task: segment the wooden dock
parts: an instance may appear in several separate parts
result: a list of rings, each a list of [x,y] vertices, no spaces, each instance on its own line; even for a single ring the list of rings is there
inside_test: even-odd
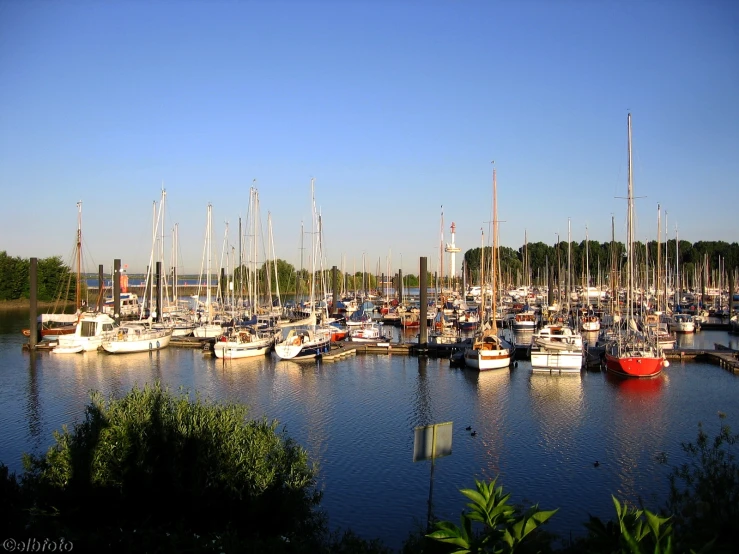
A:
[[[412,345],[408,343],[380,342],[373,342],[363,343],[347,341],[347,342],[332,343],[330,352],[321,356],[322,361],[327,362],[331,362],[338,361],[347,357],[359,354],[392,354],[409,355]]]
[[[667,359],[688,360],[704,361],[716,364],[729,371],[735,374],[739,372],[739,350],[732,349],[717,343],[714,350],[706,349],[675,349],[665,350],[664,352]]]

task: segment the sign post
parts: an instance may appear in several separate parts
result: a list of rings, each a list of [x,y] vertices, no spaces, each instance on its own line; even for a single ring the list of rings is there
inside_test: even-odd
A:
[[[431,459],[431,464],[427,520],[427,527],[430,531],[432,524],[432,510],[433,482],[435,462],[435,458],[451,455],[452,451],[452,440],[453,422],[446,422],[424,426],[415,427],[413,462]]]

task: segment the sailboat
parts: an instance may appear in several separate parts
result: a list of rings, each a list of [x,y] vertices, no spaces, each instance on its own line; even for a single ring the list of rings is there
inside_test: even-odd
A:
[[[575,326],[569,326],[570,303],[571,267],[571,225],[568,217],[568,246],[567,275],[566,312],[552,315],[549,322],[540,330],[532,334],[528,353],[531,360],[532,371],[536,372],[543,370],[548,371],[557,370],[561,373],[579,373],[582,367],[584,359],[584,349],[583,338]]]
[[[314,180],[311,179],[311,189],[313,214],[312,253],[312,266],[309,308],[310,312],[307,321],[302,320],[299,325],[292,324],[284,340],[276,344],[274,350],[277,356],[281,359],[296,360],[310,360],[318,358],[323,354],[330,352],[332,330],[330,326],[325,324],[325,316],[320,324],[317,321],[316,306],[316,258],[322,260],[321,243],[321,220],[315,209]],[[286,323],[281,327],[287,327]],[[316,245],[316,235],[318,240]],[[319,273],[323,275],[323,270]]]
[[[657,376],[669,363],[665,358],[659,346],[652,338],[638,331],[633,312],[634,284],[634,271],[633,262],[634,258],[633,199],[632,157],[631,146],[631,113],[627,118],[628,140],[628,164],[627,243],[627,283],[626,306],[626,325],[606,347],[605,352],[606,370],[614,374],[624,377],[646,378]]]
[[[476,334],[471,345],[464,350],[464,360],[467,367],[481,371],[507,368],[511,362],[512,345],[498,336],[496,316],[497,274],[496,270],[497,256],[497,192],[496,173],[494,167],[493,172],[493,238],[492,261],[492,307],[490,324],[485,323],[480,332]],[[484,288],[484,232],[482,234],[481,283]],[[480,310],[485,310],[484,294]]]
[[[198,309],[198,325],[193,330],[193,335],[197,338],[214,338],[219,336],[223,333],[223,329],[221,325],[214,322],[213,307],[211,292],[212,277],[211,272],[211,261],[212,251],[211,247],[212,229],[212,204],[208,203],[207,209],[206,248],[205,254],[207,266],[206,269],[206,301],[203,315]]]
[[[81,216],[82,202],[77,202],[78,214],[78,226],[76,236],[75,256],[76,260],[76,275],[75,304],[76,312],[72,314],[58,313],[46,313],[37,316],[37,333],[39,338],[47,338],[52,339],[59,336],[75,333],[77,323],[83,308],[81,296],[82,292],[81,265],[82,240],[81,227]],[[23,329],[22,332],[24,336],[30,337],[31,333],[30,329]]]

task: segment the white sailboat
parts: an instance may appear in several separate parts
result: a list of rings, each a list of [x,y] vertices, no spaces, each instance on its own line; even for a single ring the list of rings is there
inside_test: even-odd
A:
[[[206,278],[206,299],[204,316],[201,314],[199,323],[193,330],[193,336],[200,338],[213,338],[217,337],[223,333],[222,325],[214,323],[213,304],[212,305],[211,290],[212,279],[211,270],[211,261],[212,251],[211,246],[212,224],[212,203],[207,204],[206,248],[205,256],[207,261]]]
[[[263,356],[267,354],[272,346],[274,341],[274,336],[270,333],[260,333],[249,327],[234,328],[229,332],[223,335],[217,339],[213,347],[216,358],[233,359]]]
[[[172,334],[172,329],[154,329],[143,322],[138,322],[134,323],[125,323],[116,329],[105,334],[102,340],[101,347],[107,352],[112,354],[144,352],[158,350],[165,348],[169,345]]]
[[[497,275],[496,269],[497,257],[497,190],[496,173],[494,167],[493,172],[493,238],[492,261],[492,307],[490,323],[484,322],[481,332],[476,334],[471,345],[464,352],[464,360],[467,367],[480,371],[487,370],[504,369],[510,366],[513,347],[508,342],[498,335],[496,317],[495,318],[496,309],[497,285],[496,281]],[[481,275],[481,282],[484,287],[484,232],[482,238]],[[483,302],[481,309],[484,313],[485,306]]]
[[[321,220],[315,209],[314,188],[314,179],[311,179],[311,192],[313,216],[312,251],[312,275],[310,291],[310,313],[305,324],[292,326],[284,340],[275,345],[275,353],[280,359],[293,360],[313,360],[330,351],[332,332],[330,326],[326,325],[325,320],[317,324],[316,303],[316,258],[322,260],[321,245]]]
[[[548,371],[555,370],[562,372],[580,372],[584,361],[584,345],[582,335],[567,323],[569,319],[568,315],[570,311],[569,298],[571,267],[571,251],[568,247],[567,273],[568,273],[567,313],[553,317],[551,322],[532,335],[529,351],[532,369],[535,372],[544,370]],[[571,244],[571,235],[570,222],[568,218],[568,244]]]

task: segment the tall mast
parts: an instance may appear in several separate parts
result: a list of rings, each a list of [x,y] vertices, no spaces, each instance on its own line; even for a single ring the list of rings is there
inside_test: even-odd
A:
[[[77,232],[76,255],[77,274],[75,298],[75,305],[77,310],[81,310],[81,236],[81,217],[82,201],[77,201],[78,215],[78,228]]]
[[[627,233],[627,262],[628,266],[627,281],[627,325],[631,326],[632,312],[633,264],[633,186],[632,159],[631,114],[629,113],[627,117],[628,143],[628,176]]]
[[[615,308],[618,304],[618,293],[616,283],[616,266],[615,243],[615,226],[614,217],[612,214],[612,227],[611,250],[611,266],[610,277],[611,299],[611,315],[614,316],[616,311]]]
[[[571,228],[571,218],[568,217],[568,261],[567,280],[566,301],[568,317],[570,312],[571,292]]]
[[[206,304],[206,320],[209,324],[211,321],[211,258],[212,252],[211,252],[212,208],[212,204],[208,202],[207,209],[206,246],[207,250],[206,254],[207,264]]]
[[[662,282],[662,261],[661,250],[662,246],[660,233],[662,232],[661,215],[659,204],[657,204],[657,280],[654,287],[654,292],[657,299],[657,311],[660,311],[661,299],[659,293],[659,287]]]
[[[676,242],[675,247],[676,254],[675,265],[675,311],[679,311],[680,291],[681,287],[679,271],[679,246],[678,229],[676,224],[675,229]]]
[[[589,252],[588,227],[586,224],[586,277],[585,300],[585,304],[589,305],[590,296],[589,295],[590,282],[589,263]]]
[[[496,170],[493,166],[493,238],[492,261],[492,291],[491,307],[492,329],[495,334],[497,334],[496,307],[497,281],[497,235],[498,231],[497,210],[497,191]]]
[[[440,285],[439,292],[440,296],[443,296],[444,271],[443,267],[444,249],[444,223],[443,204],[441,207],[441,214],[440,237],[440,248],[439,252],[440,260]]]
[[[480,268],[481,297],[480,316],[484,326],[485,308],[486,303],[485,298],[485,293],[484,270],[484,249],[485,245],[484,240],[484,232],[481,228],[481,245]]]

